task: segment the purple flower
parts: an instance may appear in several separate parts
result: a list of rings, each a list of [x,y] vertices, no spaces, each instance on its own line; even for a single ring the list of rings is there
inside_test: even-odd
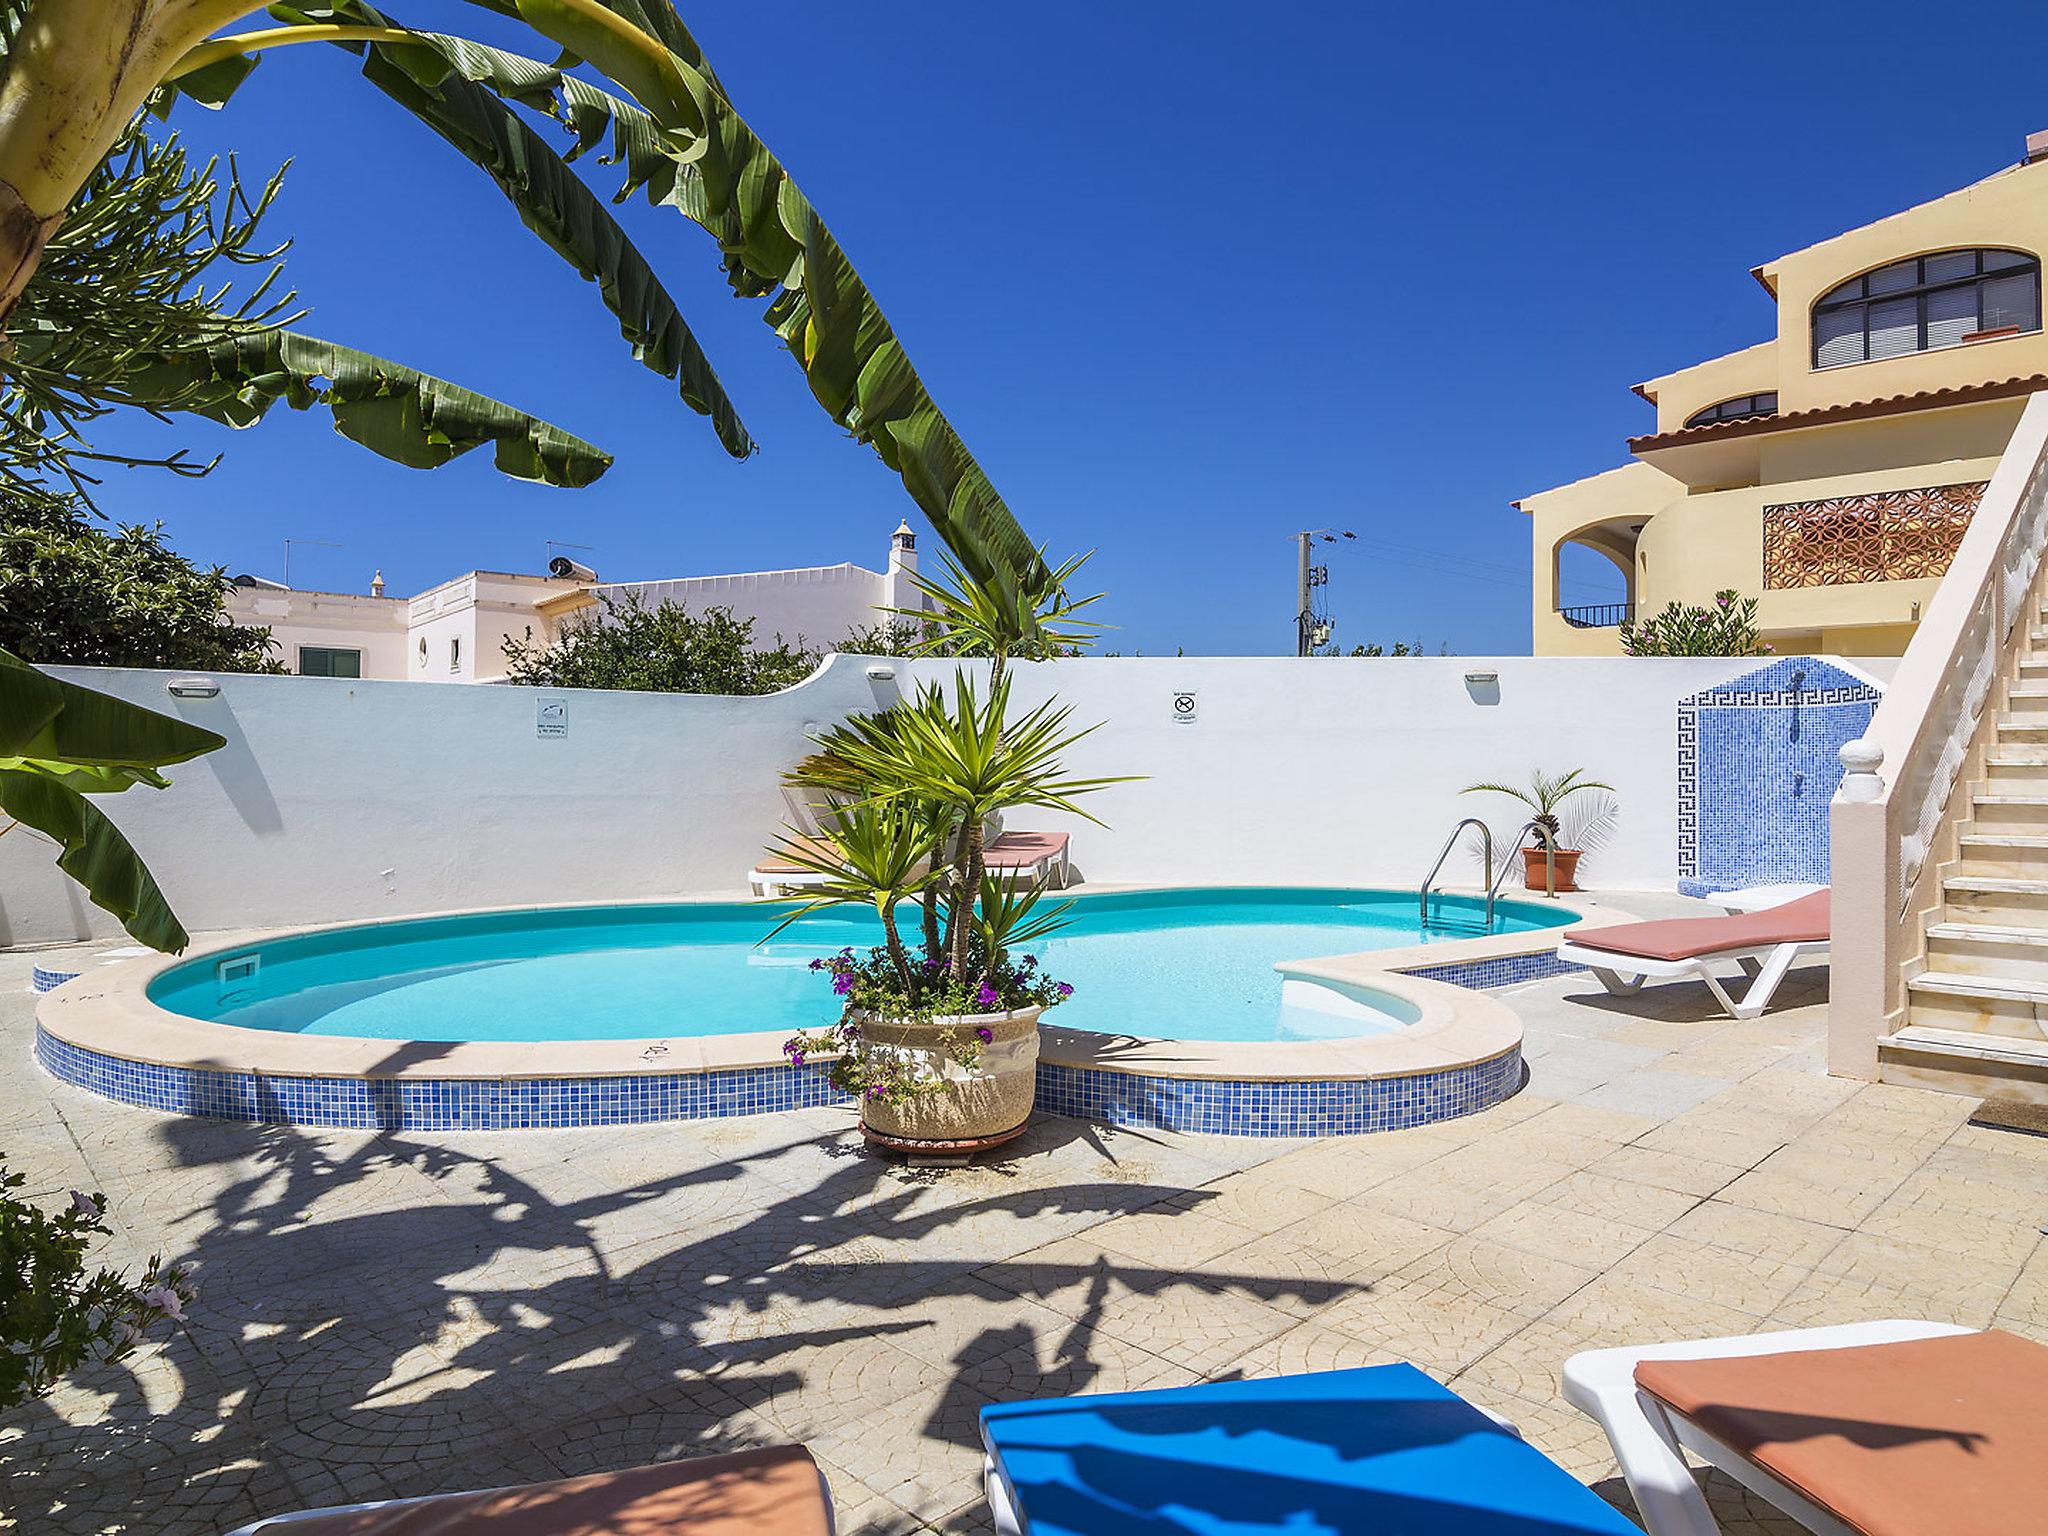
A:
[[[805,1064],[806,1058],[804,1052],[799,1049],[790,1053],[790,1062],[793,1067],[802,1068]]]
[[[976,1028],[976,1034],[980,1041],[985,1044],[993,1043],[993,1031],[985,1026]]]
[[[822,969],[825,963],[822,958],[814,958],[809,963],[809,969],[813,971],[818,971]]]
[[[88,1220],[98,1220],[102,1214],[102,1206],[83,1191],[72,1189],[70,1193],[72,1208],[77,1214]]]
[[[1021,959],[1021,969],[1027,971],[1035,970],[1038,962],[1035,956],[1027,954]]]
[[[881,1098],[883,1090],[881,1084],[877,1083],[872,1085],[868,1088],[866,1096],[870,1099],[877,1099]]]
[[[941,968],[942,962],[936,959],[927,958],[922,965],[922,969],[928,972],[938,971]]]
[[[1055,991],[1061,999],[1069,998],[1073,993],[1074,989],[1071,984],[1062,982],[1055,985]]]
[[[985,1011],[992,1011],[1000,1007],[1000,997],[991,984],[985,981],[978,990],[975,1000],[977,1006]]]

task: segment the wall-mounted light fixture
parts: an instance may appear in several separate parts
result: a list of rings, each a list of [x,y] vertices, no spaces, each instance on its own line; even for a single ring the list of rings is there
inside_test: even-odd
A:
[[[896,674],[893,666],[880,663],[872,663],[865,667],[865,676],[872,682],[885,682],[894,681]]]
[[[182,676],[170,679],[166,685],[168,693],[177,698],[214,698],[220,694],[220,685],[214,679],[192,676]]]
[[[1464,680],[1467,685],[1475,687],[1486,686],[1497,686],[1499,681],[1497,672],[1489,671],[1467,671],[1464,675]]]

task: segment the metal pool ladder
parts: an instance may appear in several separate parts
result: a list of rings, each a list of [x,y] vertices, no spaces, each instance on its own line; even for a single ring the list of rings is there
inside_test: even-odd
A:
[[[1490,932],[1496,881],[1492,880],[1493,863],[1491,830],[1487,823],[1476,817],[1466,817],[1456,824],[1418,890],[1419,919],[1425,928],[1429,921],[1428,900],[1436,878],[1466,827],[1478,827],[1482,835],[1484,867],[1489,874],[1489,884],[1485,900],[1485,914],[1487,927]]]
[[[1531,831],[1541,831],[1541,824],[1533,818],[1523,824],[1512,843],[1507,847],[1497,869],[1493,861],[1493,847],[1490,827],[1478,817],[1467,817],[1457,823],[1421,885],[1418,894],[1420,920],[1425,929],[1429,922],[1428,899],[1438,874],[1466,827],[1477,826],[1482,834],[1483,867],[1488,876],[1485,894],[1484,920],[1486,929],[1490,934],[1498,890],[1517,854],[1527,842]]]

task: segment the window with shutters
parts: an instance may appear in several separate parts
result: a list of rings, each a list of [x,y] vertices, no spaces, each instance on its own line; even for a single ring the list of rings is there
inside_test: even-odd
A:
[[[2040,264],[2036,258],[2017,251],[1967,248],[1908,259],[1871,271],[1831,290],[1818,301],[1813,310],[1813,367],[1820,369],[1928,351],[2041,329]]]
[[[1684,426],[1689,428],[1754,417],[1763,417],[1777,415],[1778,397],[1774,391],[1724,400],[1695,413],[1686,420]]]

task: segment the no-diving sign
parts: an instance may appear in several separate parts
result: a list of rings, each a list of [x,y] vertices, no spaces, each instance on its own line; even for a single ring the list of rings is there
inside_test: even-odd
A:
[[[1197,703],[1197,694],[1193,691],[1176,691],[1172,696],[1171,710],[1173,719],[1178,723],[1195,724],[1198,712]]]

